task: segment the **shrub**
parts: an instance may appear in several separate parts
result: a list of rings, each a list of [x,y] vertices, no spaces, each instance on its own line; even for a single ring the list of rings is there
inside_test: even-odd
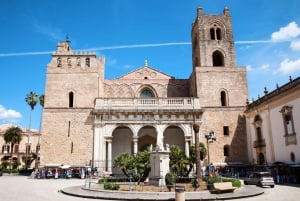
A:
[[[165,176],[165,182],[167,187],[169,191],[170,192],[175,180],[174,175],[170,174],[172,173],[167,173]]]
[[[103,178],[102,178],[98,180],[98,184],[103,184],[107,182],[107,179]]]
[[[119,190],[120,188],[121,187],[117,184],[111,183],[105,183],[104,185],[104,189],[107,190]]]

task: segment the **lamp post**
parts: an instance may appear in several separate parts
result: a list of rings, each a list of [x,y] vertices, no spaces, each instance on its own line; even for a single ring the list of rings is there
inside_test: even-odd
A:
[[[209,142],[212,143],[214,141],[216,141],[216,137],[214,133],[214,131],[210,131],[209,134],[206,134],[205,137],[207,141],[208,156],[208,165],[210,165],[210,157],[209,146]]]

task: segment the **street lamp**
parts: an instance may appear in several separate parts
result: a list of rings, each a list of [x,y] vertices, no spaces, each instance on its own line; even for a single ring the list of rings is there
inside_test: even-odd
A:
[[[209,146],[209,142],[212,143],[214,141],[216,141],[216,137],[214,133],[214,131],[210,131],[209,134],[205,134],[205,137],[207,141],[208,156],[208,165],[210,165],[210,157]]]

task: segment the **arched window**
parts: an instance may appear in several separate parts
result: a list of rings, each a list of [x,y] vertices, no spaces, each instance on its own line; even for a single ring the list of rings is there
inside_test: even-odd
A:
[[[220,95],[221,97],[221,106],[228,106],[227,97],[226,92],[225,91],[221,91]]]
[[[258,141],[263,139],[261,129],[261,127],[257,127],[256,129],[257,139]]]
[[[217,28],[215,24],[214,26],[216,27],[211,28],[210,29],[210,39],[213,40],[222,40],[222,32],[220,28]]]
[[[215,40],[215,30],[216,29],[212,28],[210,30],[210,38],[211,40]]]
[[[154,96],[153,92],[149,89],[147,88],[146,88],[142,90],[140,96],[140,98],[153,98]]]
[[[216,30],[216,36],[217,40],[221,40],[222,38],[221,30],[222,29],[218,28]]]
[[[213,62],[213,66],[224,66],[224,58],[223,54],[219,51],[215,51],[215,53],[214,51],[212,56]]]
[[[74,104],[74,93],[73,92],[69,92],[69,107],[72,108],[73,108]]]
[[[62,67],[62,60],[59,56],[57,59],[57,67]]]
[[[290,157],[292,162],[295,162],[295,154],[292,152],[291,151]]]
[[[86,58],[86,66],[89,67],[90,67],[90,58]]]
[[[230,146],[226,145],[224,147],[224,156],[229,156],[229,147]]]
[[[260,116],[258,115],[256,115],[254,121],[255,122],[261,122],[262,120]]]

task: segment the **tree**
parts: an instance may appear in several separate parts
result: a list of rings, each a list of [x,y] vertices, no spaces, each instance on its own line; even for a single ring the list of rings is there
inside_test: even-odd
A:
[[[34,108],[38,102],[39,101],[38,96],[37,94],[31,91],[28,95],[27,93],[25,100],[30,107],[31,108],[30,112],[29,127],[28,129],[30,130],[31,128],[31,124],[32,112],[34,109]]]
[[[200,150],[200,160],[203,160],[207,155],[207,150],[204,143],[200,142],[199,146]],[[196,153],[195,146],[191,145],[193,146],[190,146],[190,159],[194,162],[192,163],[196,163]]]
[[[44,105],[44,94],[43,94],[39,96],[39,102],[43,109]]]
[[[127,153],[123,153],[125,154],[122,154],[114,158],[114,167],[118,168],[123,172],[125,176],[130,177],[131,172],[130,172],[133,168],[134,159],[133,156]]]
[[[150,159],[150,154],[149,150],[146,150],[139,152],[134,156],[127,153],[122,154],[114,158],[114,167],[118,168],[123,172],[126,177],[130,177],[135,181],[140,182],[140,181],[148,176],[151,168]]]
[[[6,143],[10,143],[11,149],[10,149],[11,151],[10,164],[12,170],[12,164],[11,162],[13,154],[14,146],[15,144],[19,144],[22,139],[22,130],[18,127],[13,126],[9,128],[8,128],[4,134],[4,140]]]
[[[38,169],[39,163],[39,158],[40,142],[40,138],[39,136],[38,142],[36,147],[35,160],[35,168]],[[42,108],[41,113],[40,122],[40,126],[39,131],[41,131],[42,123],[43,112],[44,106],[44,94],[43,94],[39,96],[39,103]]]
[[[189,160],[185,154],[179,147],[175,145],[171,145],[170,150],[170,162],[169,166],[170,166],[172,172],[176,174],[176,176],[185,177],[187,177],[192,169],[193,164],[191,160]]]

